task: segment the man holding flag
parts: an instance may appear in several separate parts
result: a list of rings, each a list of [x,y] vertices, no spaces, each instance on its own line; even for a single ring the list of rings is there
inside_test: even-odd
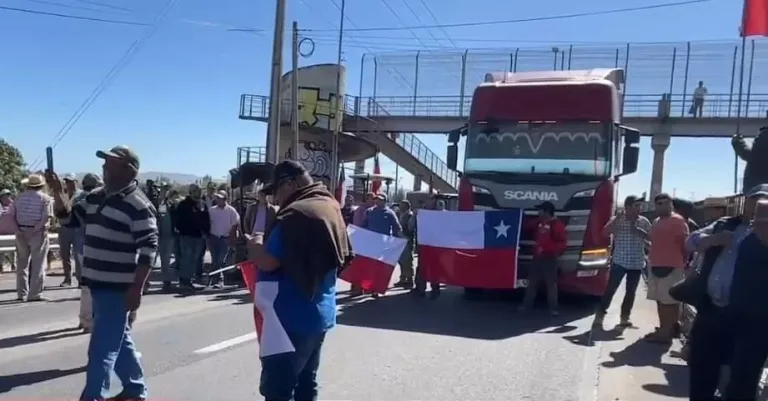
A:
[[[267,239],[261,232],[249,237],[249,258],[258,268],[254,294],[254,304],[260,316],[257,320],[262,368],[260,392],[267,400],[316,400],[318,396],[317,375],[322,347],[326,334],[336,323],[336,274],[349,263],[353,256],[345,224],[341,215],[339,205],[332,194],[320,183],[315,183],[302,165],[293,161],[283,161],[274,168],[271,182],[264,188],[265,192],[273,194],[280,208]]]

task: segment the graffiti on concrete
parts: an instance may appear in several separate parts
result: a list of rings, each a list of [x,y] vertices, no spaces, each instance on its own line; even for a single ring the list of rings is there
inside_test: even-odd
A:
[[[331,172],[331,150],[329,145],[324,142],[319,140],[313,141],[302,141],[299,146],[298,158],[298,162],[301,163],[315,180],[324,182],[327,186],[329,184]],[[293,159],[292,148],[289,148],[285,155],[285,159]]]
[[[336,117],[340,110],[338,96],[332,93],[327,93],[324,97],[321,93],[320,88],[306,87],[299,87],[298,109],[299,121],[300,126],[320,128],[330,130],[335,130],[340,122]]]

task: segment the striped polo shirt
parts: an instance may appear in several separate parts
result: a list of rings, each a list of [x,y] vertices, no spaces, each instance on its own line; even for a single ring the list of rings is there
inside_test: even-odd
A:
[[[84,227],[85,234],[83,250],[82,283],[93,289],[127,290],[133,285],[137,265],[149,265],[153,261],[158,245],[158,232],[156,220],[156,211],[149,200],[134,183],[121,191],[110,193],[103,188],[96,189],[72,206],[71,212],[60,216],[64,225],[70,228]]]

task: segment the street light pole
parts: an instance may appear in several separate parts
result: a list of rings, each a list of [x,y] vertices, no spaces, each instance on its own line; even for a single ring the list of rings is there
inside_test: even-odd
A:
[[[338,49],[337,60],[336,93],[337,104],[334,110],[335,117],[333,121],[334,125],[333,130],[331,164],[330,190],[335,191],[338,185],[339,171],[338,143],[344,114],[344,97],[341,93],[342,81],[342,60],[343,38],[344,23],[345,17],[346,0],[342,0],[341,4],[339,28]]]
[[[267,135],[266,139],[267,155],[267,162],[273,163],[277,163],[279,151],[279,135],[281,120],[280,110],[281,102],[280,96],[281,94],[282,62],[283,40],[286,6],[286,0],[276,0],[275,25],[274,32],[271,73],[271,79],[269,105]]]

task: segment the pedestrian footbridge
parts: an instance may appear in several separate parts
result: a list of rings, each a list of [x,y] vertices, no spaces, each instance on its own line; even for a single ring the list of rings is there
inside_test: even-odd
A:
[[[349,132],[383,132],[438,133],[442,134],[461,127],[466,123],[471,101],[470,97],[450,96],[405,96],[399,97],[354,98],[354,102],[347,101],[348,115],[344,122],[344,129]],[[625,95],[623,124],[640,130],[642,135],[651,136],[655,135],[685,137],[730,137],[736,132],[739,110],[737,96],[729,95],[711,95],[706,99],[701,117],[695,118],[687,114],[690,104],[690,97],[686,100],[685,96],[672,96],[667,100],[663,100],[661,95]],[[742,117],[740,131],[744,136],[754,136],[760,127],[768,125],[768,94],[759,95],[751,94],[749,101],[742,100],[740,113]]]
[[[355,134],[373,142],[384,155],[414,176],[414,189],[419,190],[421,182],[431,183],[432,187],[436,190],[449,193],[457,191],[458,183],[458,176],[456,172],[449,169],[447,164],[414,135],[408,132],[389,131],[378,128],[377,120],[355,113],[355,104],[359,103],[355,97],[350,97],[346,103],[352,107],[346,107],[343,128],[345,132]],[[269,98],[265,96],[243,94],[241,99],[239,119],[267,122]],[[362,127],[363,121],[368,129],[364,131],[349,130],[348,126],[354,121]],[[284,102],[281,106],[290,109],[290,102]],[[380,111],[381,117],[385,116],[384,112]]]

